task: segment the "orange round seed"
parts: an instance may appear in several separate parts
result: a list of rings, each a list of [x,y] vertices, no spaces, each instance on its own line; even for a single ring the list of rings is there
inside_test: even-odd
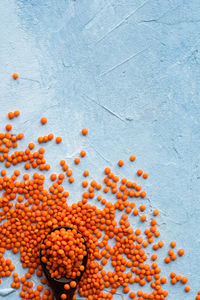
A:
[[[159,214],[159,211],[155,209],[153,212],[153,215],[156,216]]]
[[[166,264],[170,263],[171,260],[170,257],[167,257],[164,259],[165,263],[168,263]]]
[[[14,114],[13,112],[9,112],[8,114],[8,118],[11,119],[13,119],[15,115]]]
[[[47,118],[46,117],[42,117],[40,121],[41,121],[41,125],[42,123],[43,125],[47,123]]]
[[[170,244],[171,247],[174,248],[176,247],[176,242],[174,241],[173,240]]]
[[[87,128],[83,128],[82,131],[82,135],[87,135],[88,133],[88,129]]]
[[[142,169],[138,169],[137,172],[138,176],[141,176],[143,174],[143,170]]]
[[[83,173],[83,174],[85,177],[89,176],[89,171],[85,170]]]
[[[185,277],[182,277],[181,281],[184,285],[185,284],[188,282],[188,278],[184,276]]]
[[[183,249],[179,249],[178,252],[179,256],[183,256],[184,254],[184,250]]]
[[[5,127],[7,131],[11,131],[12,129],[12,125],[11,124],[7,124]]]
[[[14,78],[12,79],[16,79],[14,80],[18,79],[19,75],[17,73],[13,73],[12,77]]]
[[[85,157],[86,155],[86,153],[83,149],[80,153],[81,158],[82,157]]]
[[[119,160],[118,162],[118,166],[121,167],[125,164],[124,163],[123,160]]]
[[[185,286],[185,292],[189,292],[191,288],[189,287],[191,286]]]
[[[136,157],[135,155],[131,155],[130,157],[130,161],[133,161],[131,162],[135,161]]]
[[[56,137],[56,143],[58,144],[62,142],[62,138],[60,137]]]
[[[20,115],[20,111],[19,110],[15,110],[14,112],[14,116],[17,117]]]
[[[74,161],[75,164],[79,164],[80,162],[80,158],[75,158]]]
[[[147,218],[146,219],[146,215],[142,215],[140,218],[142,222],[145,222]]]

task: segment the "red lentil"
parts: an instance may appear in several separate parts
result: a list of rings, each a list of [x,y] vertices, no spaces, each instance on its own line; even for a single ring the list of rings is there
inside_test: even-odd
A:
[[[123,160],[119,160],[118,162],[118,166],[121,167],[125,164],[124,163]]]
[[[83,129],[82,130],[82,135],[87,135],[88,134],[88,130],[89,129],[85,128]]]
[[[133,161],[131,162],[135,161],[136,157],[135,155],[131,155],[130,157],[130,161]]]
[[[19,75],[17,73],[13,73],[12,77],[14,78],[12,79],[16,79],[14,80],[18,79]]]
[[[183,256],[184,254],[184,250],[183,249],[179,249],[178,252],[179,256]]]
[[[56,137],[56,143],[58,144],[62,142],[62,138],[60,137]]]
[[[42,117],[41,120],[41,124],[43,124],[43,125],[47,123],[47,118],[46,117]]]

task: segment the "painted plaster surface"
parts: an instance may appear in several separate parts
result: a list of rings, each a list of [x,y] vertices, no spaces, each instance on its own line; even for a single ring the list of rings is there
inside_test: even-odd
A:
[[[86,168],[90,170],[92,179],[102,180],[104,166],[110,165],[116,173],[136,180],[135,170],[140,167],[151,174],[144,186],[148,194],[149,212],[153,207],[160,210],[159,224],[162,237],[168,243],[175,239],[178,246],[185,249],[186,255],[166,267],[161,261],[164,276],[172,271],[190,277],[191,293],[185,295],[182,285],[167,285],[170,295],[168,300],[193,300],[200,287],[200,157],[200,94],[200,0],[194,0],[73,0],[5,0],[0,2],[0,18],[1,22],[0,41],[0,60],[1,64],[0,81],[1,124],[5,124],[7,111],[21,109],[22,116],[14,121],[17,130],[25,132],[24,148],[27,143],[48,132],[63,136],[63,143],[58,146],[53,143],[47,145],[47,157],[55,171],[59,171],[58,165],[61,158],[68,160],[76,155],[79,150],[86,149],[88,156],[84,159],[79,168],[73,168],[78,182],[72,186],[66,185],[66,189],[70,189],[70,202],[80,200],[81,190],[79,184],[82,171]],[[86,126],[89,130],[88,138],[82,138],[79,130]],[[15,291],[2,299],[16,300],[20,298]],[[131,153],[138,157],[134,165],[127,161]],[[47,125],[42,127],[39,121],[44,114],[48,119]],[[115,162],[123,158],[125,165],[120,171]],[[9,288],[11,280],[3,280],[1,289]],[[18,72],[20,77],[17,81],[11,79],[12,72]],[[23,274],[20,264],[16,262],[18,274]],[[166,248],[161,250],[163,256],[167,252]],[[15,262],[20,259],[12,257]]]

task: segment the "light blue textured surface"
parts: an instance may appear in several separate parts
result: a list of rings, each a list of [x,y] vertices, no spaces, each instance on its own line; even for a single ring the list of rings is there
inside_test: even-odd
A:
[[[178,284],[174,287],[168,284],[169,300],[193,300],[200,287],[200,235],[199,230],[200,216],[200,153],[200,101],[199,97],[200,83],[200,0],[73,0],[44,0],[40,1],[20,0],[5,0],[0,2],[1,19],[0,48],[0,57],[1,65],[0,80],[1,92],[0,96],[1,110],[0,115],[3,125],[8,111],[18,109],[22,111],[22,117],[14,121],[17,130],[25,132],[26,137],[24,145],[38,136],[51,131],[63,137],[63,143],[59,147],[53,143],[47,146],[49,160],[53,160],[52,167],[56,169],[60,158],[73,158],[82,147],[88,152],[88,156],[83,162],[79,170],[88,168],[96,179],[102,179],[103,168],[109,164],[115,171],[135,179],[135,169],[141,167],[149,172],[150,178],[145,185],[151,205],[160,209],[159,223],[162,236],[167,243],[175,239],[178,246],[185,249],[186,255],[168,266],[161,264],[164,276],[172,271],[188,276],[191,287],[191,293],[185,295],[182,284]],[[80,198],[80,189],[75,185],[71,187],[71,202]],[[128,156],[133,153],[138,157],[133,168],[128,162]],[[87,138],[80,137],[80,130],[84,126],[90,130]],[[125,167],[120,172],[116,165],[119,158],[125,160]],[[48,124],[42,127],[39,122],[42,115],[48,116]],[[21,79],[14,81],[11,77],[12,72],[18,72]],[[15,293],[4,299],[18,299]],[[2,286],[7,288],[9,280],[4,280]],[[75,170],[78,179],[82,173]],[[163,255],[168,251],[163,249]]]

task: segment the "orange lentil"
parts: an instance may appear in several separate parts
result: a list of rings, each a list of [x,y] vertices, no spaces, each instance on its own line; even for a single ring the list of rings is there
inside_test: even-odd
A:
[[[174,252],[171,248],[168,252],[169,256],[175,255],[174,254]]]
[[[65,284],[64,286],[65,290],[69,290],[70,289],[70,285],[69,284]]]
[[[138,169],[137,172],[138,176],[141,176],[143,174],[143,170],[142,169]]]
[[[158,250],[159,246],[160,245],[154,244],[153,247],[154,250]]]
[[[74,178],[73,177],[69,177],[68,181],[70,182],[68,183],[73,183],[74,182]]]
[[[175,254],[174,254],[172,255],[171,256],[171,260],[173,261],[177,259],[175,258],[177,258]]]
[[[181,256],[185,255],[184,254],[184,250],[183,249],[179,249],[178,251],[178,255]]]
[[[79,164],[80,162],[80,158],[75,158],[74,161],[75,164]]]
[[[151,258],[154,262],[157,258],[157,255],[155,254],[154,253],[151,257]]]
[[[12,125],[11,124],[7,124],[5,127],[7,131],[11,131],[12,129]]]
[[[20,115],[20,111],[19,110],[15,110],[14,112],[14,116],[17,117]]]
[[[65,160],[61,160],[60,162],[60,166],[64,166],[65,164]]]
[[[134,292],[130,292],[129,297],[132,299],[134,299],[136,295]]]
[[[72,176],[73,173],[72,170],[68,169],[66,173],[66,174],[68,177]]]
[[[107,263],[107,259],[103,258],[101,262],[103,264],[101,265],[106,265]]]
[[[146,205],[142,204],[143,205],[140,205],[139,209],[140,207],[140,211],[144,211],[146,209]]]
[[[29,143],[28,147],[30,148],[28,149],[32,149],[30,150],[34,149],[35,145],[34,143]]]
[[[166,264],[170,263],[171,260],[170,257],[167,257],[164,259],[165,263],[168,263]]]
[[[181,275],[177,275],[176,278],[177,281],[180,281],[182,277]]]
[[[167,282],[167,278],[166,277],[162,277],[160,281],[161,281],[161,284],[165,284]]]
[[[54,181],[57,179],[57,175],[55,174],[51,174],[50,178],[53,182]]]
[[[110,175],[111,169],[107,167],[107,168],[104,169],[104,173],[108,175],[109,173]]]
[[[1,170],[1,175],[4,176],[6,175],[6,170],[4,169]]]
[[[82,150],[80,153],[80,155],[81,157],[85,157],[86,155],[86,151]]]
[[[83,128],[82,131],[82,135],[87,135],[88,133],[88,129],[87,128]]]
[[[133,161],[131,162],[135,161],[136,157],[135,155],[131,155],[130,157],[130,161]]]
[[[182,277],[181,281],[184,285],[185,284],[188,282],[188,278],[186,277]]]
[[[43,290],[43,286],[41,285],[37,285],[37,289],[38,291],[42,291]]]
[[[148,173],[143,173],[143,178],[146,179],[148,178]]]
[[[174,248],[176,247],[176,242],[174,241],[173,240],[170,244],[171,247]]]
[[[141,197],[144,198],[146,197],[146,192],[144,191],[143,190],[140,194]]]
[[[82,186],[85,187],[89,186],[88,185],[88,182],[86,180],[82,182]]]
[[[38,143],[42,143],[43,142],[43,138],[42,137],[38,137]]]
[[[139,211],[138,209],[134,209],[133,211],[133,215],[136,215],[134,216],[138,215]]]
[[[48,140],[53,140],[54,136],[51,132],[50,134],[48,134],[47,138],[48,136]]]
[[[160,213],[159,212],[156,208],[153,212],[153,215],[156,216]]]
[[[15,288],[18,289],[19,289],[21,285],[18,281],[16,284],[15,282]]]
[[[197,294],[196,298],[194,299],[199,300],[200,300],[200,291],[198,291]]]
[[[70,285],[71,288],[75,288],[77,284],[76,281],[72,281],[71,280]]]
[[[108,193],[109,189],[109,187],[104,187],[103,191],[105,192],[103,193]]]
[[[185,292],[189,292],[190,290],[190,286],[185,286]]]
[[[13,73],[12,77],[14,78],[12,79],[16,79],[14,80],[18,79],[19,75],[17,73]]]
[[[57,144],[58,144],[62,142],[62,138],[60,137],[56,137],[56,139],[55,139]]]
[[[11,119],[13,119],[15,115],[14,114],[13,112],[9,112],[8,114],[8,118]]]
[[[69,165],[65,164],[62,166],[63,171],[67,171],[69,167],[67,166]]]
[[[158,244],[161,249],[164,245],[164,242],[163,241],[159,241]]]
[[[46,117],[42,117],[40,121],[41,121],[41,125],[42,123],[43,125],[47,123],[47,118]]]
[[[89,171],[85,170],[83,173],[83,174],[85,177],[89,176]]]
[[[176,277],[176,273],[172,272],[171,272],[170,276],[171,278],[175,278]]]
[[[118,162],[118,166],[121,167],[125,164],[124,163],[123,160],[119,160]]]
[[[126,295],[127,292],[128,294],[130,290],[128,287],[125,287],[124,286],[123,291]]]
[[[172,278],[171,281],[172,284],[176,284],[177,282],[176,278]]]
[[[145,222],[147,218],[146,219],[146,215],[141,215],[141,217],[140,218],[142,222]]]

